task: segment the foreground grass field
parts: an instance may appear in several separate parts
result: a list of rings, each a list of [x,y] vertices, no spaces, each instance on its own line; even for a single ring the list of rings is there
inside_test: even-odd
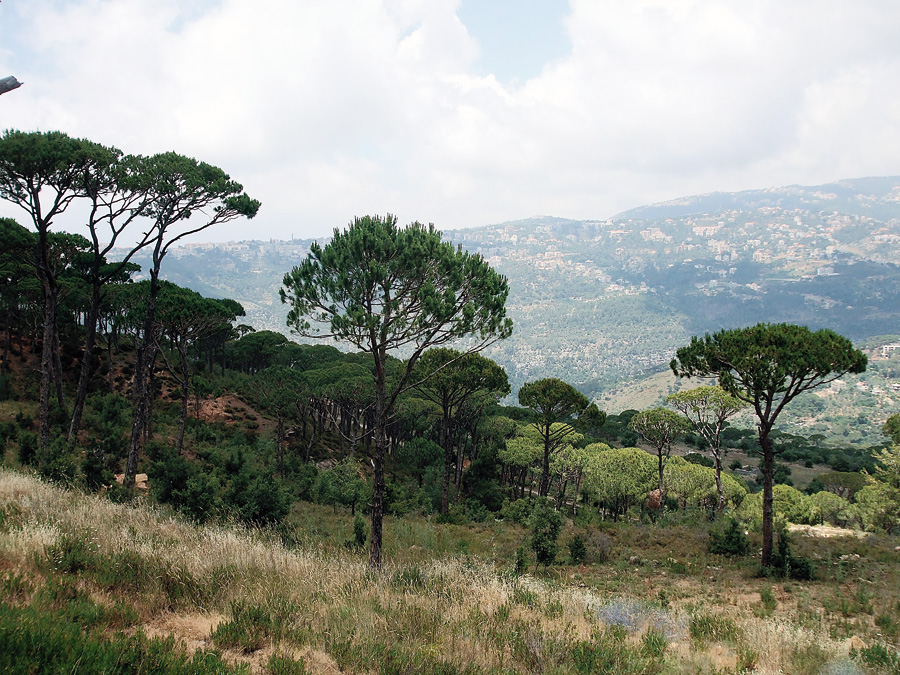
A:
[[[527,534],[516,526],[497,522],[472,526],[441,525],[414,518],[386,522],[387,566],[377,574],[366,569],[365,554],[346,547],[353,531],[350,515],[304,504],[279,531],[250,530],[226,525],[199,527],[147,507],[114,504],[100,497],[69,492],[20,473],[0,469],[0,671],[7,673],[191,673],[226,672],[311,673],[900,673],[897,641],[900,628],[900,565],[896,540],[851,536],[824,538],[795,534],[795,551],[815,559],[818,580],[800,583],[757,578],[754,558],[735,561],[706,553],[707,526],[669,523],[567,527],[560,541],[580,532],[588,543],[588,562],[517,574],[514,559]]]

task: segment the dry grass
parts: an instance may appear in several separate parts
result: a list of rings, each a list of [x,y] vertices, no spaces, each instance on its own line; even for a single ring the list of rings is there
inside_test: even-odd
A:
[[[271,532],[231,526],[198,527],[147,506],[119,505],[100,497],[69,492],[19,473],[0,469],[0,568],[35,578],[66,572],[103,603],[125,598],[138,605],[138,625],[151,635],[173,634],[190,650],[212,647],[219,627],[239,624],[239,613],[251,607],[263,631],[255,644],[244,648],[238,636],[227,647],[228,654],[260,671],[275,652],[303,657],[308,672],[374,672],[400,653],[413,671],[436,667],[506,671],[579,672],[569,663],[573,650],[584,644],[621,645],[622,653],[636,659],[647,650],[648,632],[663,634],[662,657],[641,662],[652,666],[648,672],[734,672],[751,665],[756,673],[807,673],[847,660],[851,642],[824,619],[810,620],[815,603],[808,593],[777,586],[778,608],[774,614],[759,613],[760,596],[746,586],[772,584],[705,563],[697,575],[679,574],[662,559],[633,560],[633,555],[602,567],[558,570],[544,579],[500,573],[493,562],[466,555],[431,557],[420,547],[374,574],[361,554],[312,543],[290,548]],[[676,529],[668,536],[660,530],[635,530],[627,550],[664,551],[691,537]],[[86,562],[61,570],[53,555],[67,545],[88,552]],[[153,560],[153,584],[130,588],[128,579],[150,579],[122,569],[129,564],[137,568]],[[400,528],[395,533],[411,542],[414,533]]]

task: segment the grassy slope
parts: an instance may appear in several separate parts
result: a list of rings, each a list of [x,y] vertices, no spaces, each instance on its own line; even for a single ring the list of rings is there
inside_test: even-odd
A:
[[[752,577],[753,560],[735,562],[705,553],[705,526],[627,524],[587,530],[590,554],[609,547],[607,563],[557,567],[521,577],[507,571],[526,533],[516,526],[494,523],[469,528],[409,519],[387,521],[388,565],[381,573],[367,570],[363,556],[342,545],[350,533],[350,515],[311,505],[299,505],[282,535],[227,526],[199,528],[147,507],[116,505],[102,498],[71,493],[10,470],[0,470],[0,608],[14,613],[21,633],[23,612],[35,610],[55,626],[69,607],[83,607],[78,622],[118,644],[136,635],[175,636],[168,652],[195,651],[194,661],[215,647],[227,662],[273,673],[398,672],[692,673],[733,672],[752,664],[758,672],[815,673],[830,665],[842,672],[864,672],[848,661],[849,649],[886,642],[895,650],[900,614],[900,572],[892,540],[847,538],[798,540],[798,552],[817,558],[822,580],[810,583],[778,583]],[[212,656],[197,671],[218,672],[224,667]],[[157,672],[190,672],[168,667]],[[77,672],[95,672],[83,663]]]

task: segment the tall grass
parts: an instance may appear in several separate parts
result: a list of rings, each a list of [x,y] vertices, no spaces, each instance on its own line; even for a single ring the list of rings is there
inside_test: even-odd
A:
[[[77,641],[94,650],[101,637],[134,650],[156,654],[161,647],[136,631],[158,629],[166,617],[203,615],[215,618],[198,657],[184,653],[159,672],[178,672],[199,658],[198,672],[239,666],[270,673],[325,672],[334,668],[361,673],[493,673],[516,672],[577,673],[735,672],[752,667],[758,673],[812,672],[850,661],[848,640],[830,636],[823,625],[757,616],[727,603],[700,608],[679,600],[661,602],[659,598],[676,598],[684,582],[666,581],[658,588],[626,581],[613,593],[575,584],[553,569],[544,580],[514,574],[508,565],[491,561],[490,550],[514,548],[520,530],[503,526],[432,530],[422,521],[393,522],[394,550],[408,549],[378,573],[368,569],[364,555],[340,545],[350,532],[318,540],[304,532],[301,518],[294,534],[231,525],[198,526],[146,505],[118,505],[100,497],[69,492],[22,474],[0,469],[0,577],[0,604],[12,619],[41,626],[41,617],[58,617],[68,604],[79,607],[82,629],[66,628],[65,635],[47,638],[48,649],[74,654]],[[599,567],[602,575],[632,579],[629,565]],[[186,635],[180,634],[166,644],[177,654],[187,647]],[[232,666],[222,665],[207,649],[217,649]],[[684,577],[661,564],[657,575]],[[56,584],[52,599],[36,589]],[[50,659],[46,649],[34,658]],[[77,615],[65,625],[79,625]]]

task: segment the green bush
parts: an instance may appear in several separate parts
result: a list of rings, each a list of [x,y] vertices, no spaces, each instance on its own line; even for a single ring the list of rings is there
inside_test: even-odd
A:
[[[749,552],[749,544],[743,528],[739,522],[733,518],[729,518],[721,530],[711,530],[709,533],[709,552],[716,554],[728,556],[746,556]]]
[[[170,675],[207,675],[231,673],[236,670],[225,664],[217,654],[199,650],[191,657],[172,639],[148,639],[142,632],[130,637],[119,633],[108,635],[104,629],[108,626],[101,607],[91,611],[89,601],[83,600],[76,603],[80,610],[74,615],[71,610],[57,611],[29,606],[14,608],[0,602],[0,671],[7,675],[31,675],[37,673],[70,673],[116,675],[127,675],[133,673],[156,673]],[[93,625],[85,622],[98,620],[102,623]]]
[[[528,526],[531,531],[530,546],[535,553],[536,563],[548,566],[554,563],[558,550],[558,544],[557,540],[562,526],[562,515],[546,502],[538,505],[532,512],[528,520]]]
[[[272,626],[272,618],[270,613],[267,609],[241,601],[232,602],[232,617],[230,621],[220,623],[211,634],[211,638],[218,647],[229,649],[238,649],[245,653],[251,653],[260,649],[264,646]]]
[[[572,564],[580,564],[584,562],[587,554],[584,538],[579,534],[575,534],[568,543],[570,557]]]
[[[890,673],[900,673],[900,653],[880,643],[876,643],[868,647],[864,648],[858,651],[851,651],[851,657],[857,658],[868,666],[882,669]]]
[[[37,455],[38,443],[38,437],[36,433],[23,429],[18,432],[17,440],[19,448],[18,453],[19,462],[24,466],[30,466],[34,464]]]
[[[790,549],[790,540],[786,531],[782,530],[779,534],[778,543],[776,549],[772,554],[769,567],[762,570],[766,576],[774,576],[787,579],[810,580],[814,579],[814,569],[811,561],[807,558],[793,555]]]
[[[261,525],[272,525],[281,521],[290,512],[291,498],[278,480],[270,474],[256,474],[245,468],[233,478],[225,495],[225,502],[244,522]]]
[[[98,448],[86,452],[81,467],[86,487],[91,490],[95,491],[111,484],[114,480],[114,476],[106,467],[104,459],[104,453]]]
[[[512,501],[505,500],[500,510],[500,514],[503,519],[522,525],[526,525],[537,503],[534,498],[524,498]]]
[[[14,392],[9,374],[2,374],[0,377],[0,401],[10,400],[14,398]]]
[[[347,547],[359,550],[363,549],[365,547],[368,536],[367,528],[364,520],[361,515],[357,513],[354,518],[353,525],[353,538],[346,542]]]
[[[295,660],[289,656],[281,654],[273,654],[267,663],[266,668],[266,672],[270,675],[307,675],[308,671],[306,669],[303,660]]]

